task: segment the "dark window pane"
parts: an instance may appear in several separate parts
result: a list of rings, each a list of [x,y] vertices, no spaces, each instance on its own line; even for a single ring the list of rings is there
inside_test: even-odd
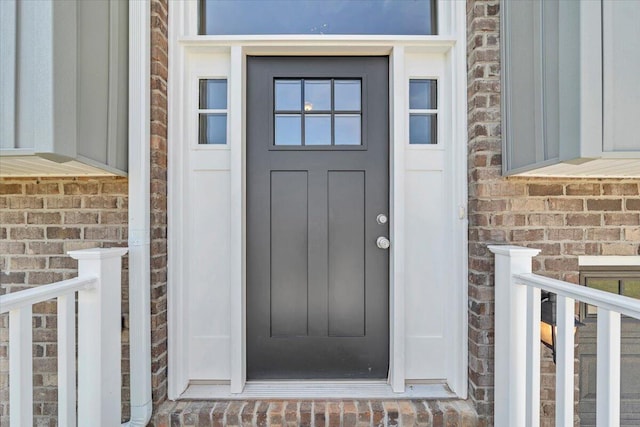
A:
[[[302,95],[301,90],[301,80],[276,80],[275,85],[275,100],[276,110],[283,111],[301,111],[301,99]]]
[[[623,295],[633,298],[640,299],[640,279],[627,279],[623,281]]]
[[[409,133],[409,140],[410,144],[437,144],[437,115],[433,114],[410,114]]]
[[[200,99],[199,101],[200,109],[227,109],[227,79],[205,79],[200,81]]]
[[[307,115],[305,118],[305,145],[331,145],[331,115]]]
[[[275,145],[301,145],[301,115],[276,115],[275,120]]]
[[[427,35],[436,34],[435,17],[435,0],[370,0],[366,1],[334,0],[200,0],[200,34],[236,35],[245,34],[374,34]]]
[[[338,111],[359,111],[361,108],[361,82],[358,80],[336,80],[334,83],[334,108]]]
[[[335,145],[361,145],[361,119],[360,115],[335,115]]]
[[[410,97],[409,109],[437,109],[437,81],[430,79],[411,79],[410,83],[409,93]]]
[[[227,114],[200,114],[199,119],[199,144],[214,144],[223,145],[227,143],[226,139],[227,133]]]
[[[331,80],[305,80],[304,99],[305,99],[304,108],[305,111],[331,111]]]

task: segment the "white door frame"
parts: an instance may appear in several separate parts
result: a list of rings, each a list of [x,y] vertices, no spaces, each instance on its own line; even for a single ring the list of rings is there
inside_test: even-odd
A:
[[[230,172],[231,218],[230,231],[230,393],[242,393],[246,380],[246,259],[245,100],[246,55],[389,55],[390,59],[390,236],[392,243],[390,255],[390,359],[389,382],[395,392],[403,392],[405,385],[405,359],[404,220],[405,195],[404,191],[407,85],[405,81],[405,52],[436,53],[445,55],[453,75],[450,125],[451,129],[451,177],[448,189],[452,195],[447,211],[460,219],[454,223],[455,251],[461,259],[451,261],[455,266],[450,276],[452,287],[450,309],[459,314],[451,332],[455,338],[447,356],[453,365],[447,383],[457,396],[466,399],[467,389],[467,236],[466,203],[467,197],[466,174],[466,26],[465,3],[461,1],[441,1],[439,9],[440,32],[451,32],[451,36],[229,36],[196,36],[197,1],[187,2],[170,2],[169,23],[170,62],[169,97],[169,192],[168,196],[169,226],[168,328],[169,338],[169,399],[179,398],[190,384],[182,354],[185,348],[184,319],[188,313],[184,296],[182,247],[178,230],[182,221],[184,205],[179,190],[184,182],[183,155],[176,145],[182,143],[185,133],[183,84],[185,50],[229,52],[229,86],[228,127],[242,132],[230,132],[228,142]]]

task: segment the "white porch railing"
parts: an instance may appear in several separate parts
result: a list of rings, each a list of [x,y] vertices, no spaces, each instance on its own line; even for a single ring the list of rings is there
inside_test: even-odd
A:
[[[58,426],[80,426],[119,426],[121,420],[121,258],[127,251],[126,247],[72,251],[67,254],[79,261],[78,274],[76,278],[0,296],[0,314],[9,312],[9,350],[10,426],[25,426],[33,424],[32,319],[32,305],[57,297],[58,369]],[[76,291],[78,295],[78,359],[77,418],[76,413],[76,343],[75,332],[76,322],[75,295]]]
[[[620,374],[621,314],[640,319],[640,301],[630,298],[533,274],[531,260],[540,250],[513,246],[488,246],[495,255],[495,425],[499,427],[524,426],[539,426],[540,396],[540,319],[541,289],[557,294],[556,385],[556,427],[574,426],[574,342],[575,300],[597,306],[597,372],[596,421],[598,426],[616,427],[620,425]]]

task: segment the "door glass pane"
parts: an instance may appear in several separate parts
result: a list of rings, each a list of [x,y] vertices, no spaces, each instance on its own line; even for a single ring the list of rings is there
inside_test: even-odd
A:
[[[331,145],[331,115],[305,115],[305,145]]]
[[[360,115],[335,115],[335,145],[361,145],[361,119]]]
[[[359,111],[361,108],[361,82],[358,80],[335,80],[334,85],[334,108],[338,111]]]
[[[437,114],[410,114],[409,133],[409,144],[437,144]]]
[[[276,115],[275,120],[275,145],[301,145],[301,115]]]
[[[305,99],[304,108],[305,111],[331,111],[331,81],[327,80],[305,80],[304,99]]]
[[[200,82],[200,96],[199,109],[227,109],[227,83],[226,79],[202,79]]]
[[[301,111],[301,100],[302,96],[301,89],[301,80],[276,80],[275,85],[275,108],[279,111]]]
[[[226,144],[226,137],[227,131],[226,127],[227,121],[227,114],[200,114],[199,119],[199,144]]]
[[[437,84],[436,80],[430,79],[411,79],[409,91],[410,99],[410,109],[437,109]]]
[[[236,35],[251,34],[386,34],[409,35],[429,35],[436,34],[436,17],[435,0],[370,0],[364,1],[338,0],[200,0],[200,34]]]

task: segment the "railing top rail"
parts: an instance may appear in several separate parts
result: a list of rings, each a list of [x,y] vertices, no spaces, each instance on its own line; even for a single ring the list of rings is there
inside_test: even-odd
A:
[[[559,280],[546,277],[530,273],[524,274],[514,274],[513,276],[517,283],[539,288],[548,291],[586,303],[600,307],[632,317],[640,320],[640,300],[595,289],[573,284]]]
[[[0,314],[55,298],[72,292],[95,287],[98,281],[97,277],[77,277],[71,279],[40,286],[0,296]]]

